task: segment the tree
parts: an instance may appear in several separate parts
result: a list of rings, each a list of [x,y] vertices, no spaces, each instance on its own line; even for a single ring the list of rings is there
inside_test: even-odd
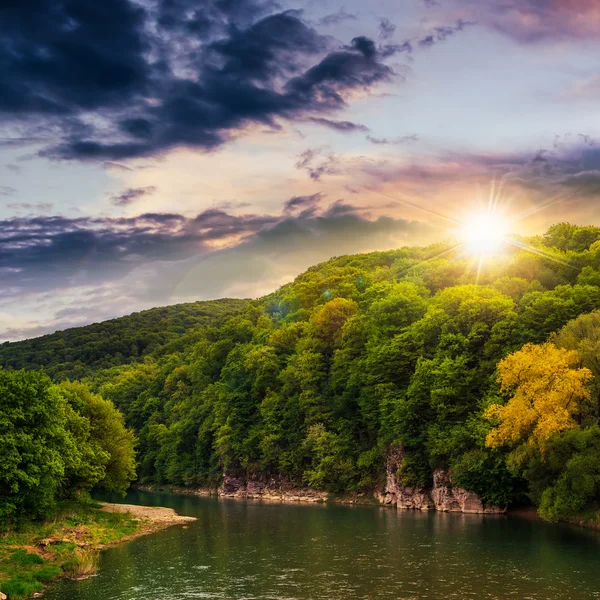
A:
[[[565,325],[560,331],[552,335],[551,341],[558,347],[576,351],[580,358],[578,366],[589,368],[593,376],[590,386],[594,412],[593,417],[596,422],[600,417],[600,310],[581,316]]]
[[[7,520],[20,518],[25,515],[34,518],[44,516],[53,506],[68,463],[76,463],[79,459],[79,454],[72,437],[65,427],[67,407],[64,398],[44,373],[19,371],[11,372],[0,369],[0,518]]]
[[[92,393],[87,385],[77,382],[64,382],[58,385],[59,392],[63,395],[69,406],[76,414],[67,423],[82,458],[71,466],[68,483],[84,489],[100,488],[109,491],[124,493],[135,478],[135,446],[136,440],[133,432],[125,427],[123,415],[118,411],[112,402],[97,394]]]
[[[493,448],[508,444],[514,447],[523,444],[535,447],[544,455],[550,438],[555,434],[568,429],[577,427],[576,417],[580,410],[580,403],[588,400],[590,395],[587,384],[593,376],[588,368],[576,368],[579,358],[576,352],[556,347],[550,343],[541,345],[527,344],[520,350],[507,357],[498,364],[498,379],[502,392],[511,396],[505,405],[493,404],[486,410],[486,417],[497,424],[486,437],[486,446]]]

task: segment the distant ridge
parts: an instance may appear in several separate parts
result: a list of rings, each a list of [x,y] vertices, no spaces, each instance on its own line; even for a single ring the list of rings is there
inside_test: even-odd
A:
[[[215,324],[221,319],[237,313],[247,305],[248,300],[234,299],[218,299],[220,300],[201,301],[154,308],[93,324],[68,329],[39,337],[16,342],[6,342],[0,345],[0,367],[16,369],[37,369],[43,367],[50,376],[56,379],[80,379],[95,370],[137,362],[197,327]]]

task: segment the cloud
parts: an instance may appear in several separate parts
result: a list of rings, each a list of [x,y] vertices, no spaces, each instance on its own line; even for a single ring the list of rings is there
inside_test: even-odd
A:
[[[326,151],[325,147],[308,149],[300,154],[295,165],[297,169],[307,171],[311,179],[318,180],[324,175],[332,175],[339,174],[340,170],[338,164],[338,157],[333,153]]]
[[[36,213],[45,212],[50,212],[53,208],[53,203],[44,203],[42,202],[33,204],[31,203],[15,203],[7,204],[7,207],[14,210],[24,210],[31,211]]]
[[[0,186],[0,196],[11,196],[15,195],[17,190],[14,188],[10,186]]]
[[[396,30],[396,25],[392,23],[389,19],[385,18],[381,18],[379,22],[379,38],[386,40],[392,37]]]
[[[136,217],[116,219],[49,217],[14,218],[0,222],[5,235],[0,242],[0,271],[4,280],[0,295],[0,339],[16,339],[95,321],[162,304],[227,296],[256,297],[272,291],[311,265],[344,253],[387,249],[417,242],[435,241],[442,235],[435,225],[387,217],[367,218],[362,210],[339,201],[321,209],[324,198],[321,194],[287,199],[280,215],[232,215],[214,208],[191,218],[176,214],[143,214]],[[2,328],[2,312],[8,307],[13,315],[20,311],[26,311],[28,316],[6,318]],[[39,315],[49,313],[55,315],[41,322]],[[231,239],[225,247],[213,243]]]
[[[154,186],[146,186],[148,187],[134,188],[130,188],[117,195],[112,196],[112,203],[118,206],[127,206],[148,195],[152,195],[158,189]]]
[[[311,121],[342,133],[363,132],[370,130],[367,126],[349,121],[339,121],[322,118],[313,117],[309,119]]]
[[[411,134],[413,135],[401,136],[394,138],[379,138],[369,135],[365,136],[367,140],[376,145],[401,145],[418,141],[419,139],[416,134]]]
[[[431,47],[437,43],[443,41],[461,31],[465,29],[465,27],[476,24],[474,22],[459,20],[452,26],[437,26],[426,36],[418,41],[419,46],[422,48],[427,48]]]
[[[290,215],[299,212],[306,216],[315,213],[318,206],[323,198],[323,194],[319,193],[307,196],[294,196],[285,202],[283,211],[284,215]]]
[[[112,169],[117,171],[132,172],[134,171],[134,169],[123,164],[117,162],[109,161],[105,161],[103,164],[104,168],[108,170]]]
[[[342,22],[350,20],[356,20],[357,16],[353,14],[347,12],[343,6],[338,12],[329,14],[323,17],[319,21],[319,25],[323,26],[327,26],[336,25]]]
[[[595,39],[600,32],[600,4],[595,0],[504,0],[500,2],[493,0],[454,0],[454,6],[469,10],[471,15],[479,22],[497,30],[525,44],[538,43],[554,43],[572,39],[579,40],[585,38]]]
[[[361,35],[342,47],[307,24],[298,11],[273,12],[272,2],[206,0],[200,9],[192,0],[157,0],[157,10],[131,0],[108,0],[102,4],[40,0],[33,11],[25,4],[13,3],[3,10],[0,22],[0,62],[3,89],[0,98],[0,114],[5,124],[29,128],[47,142],[41,154],[52,158],[98,160],[114,163],[129,158],[157,155],[179,146],[211,151],[255,124],[276,127],[279,120],[301,120],[311,116],[324,117],[341,109],[357,94],[363,94],[396,76],[392,68],[382,62],[391,54],[379,52],[372,41]]]

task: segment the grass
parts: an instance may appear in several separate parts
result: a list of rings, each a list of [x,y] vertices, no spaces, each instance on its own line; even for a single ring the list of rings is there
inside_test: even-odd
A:
[[[81,548],[76,548],[73,553],[73,556],[62,565],[62,570],[65,576],[75,579],[85,578],[96,574],[98,567],[99,554],[98,551]]]
[[[84,578],[97,572],[99,556],[98,549],[134,536],[143,529],[143,524],[126,514],[99,512],[99,505],[89,501],[77,503],[62,503],[48,520],[42,523],[27,523],[9,531],[0,532],[0,592],[6,594],[9,600],[24,600],[36,592],[42,592],[45,585],[60,577]]]

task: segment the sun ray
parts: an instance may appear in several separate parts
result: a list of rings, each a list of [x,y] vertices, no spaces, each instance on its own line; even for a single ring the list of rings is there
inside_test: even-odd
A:
[[[460,221],[457,220],[437,212],[430,210],[406,200],[403,200],[389,196],[365,186],[364,189],[374,194],[391,201],[420,211],[430,215],[452,223],[455,225],[460,225]]]
[[[461,243],[457,243],[448,249],[428,258],[420,261],[404,269],[397,274],[400,275],[404,275],[409,272],[413,269],[417,268],[431,261],[446,255],[465,245]]]
[[[563,260],[549,252],[544,251],[529,244],[520,240],[514,239],[510,240],[511,245],[523,250],[527,251],[567,267],[578,270],[580,269],[567,261]]]

